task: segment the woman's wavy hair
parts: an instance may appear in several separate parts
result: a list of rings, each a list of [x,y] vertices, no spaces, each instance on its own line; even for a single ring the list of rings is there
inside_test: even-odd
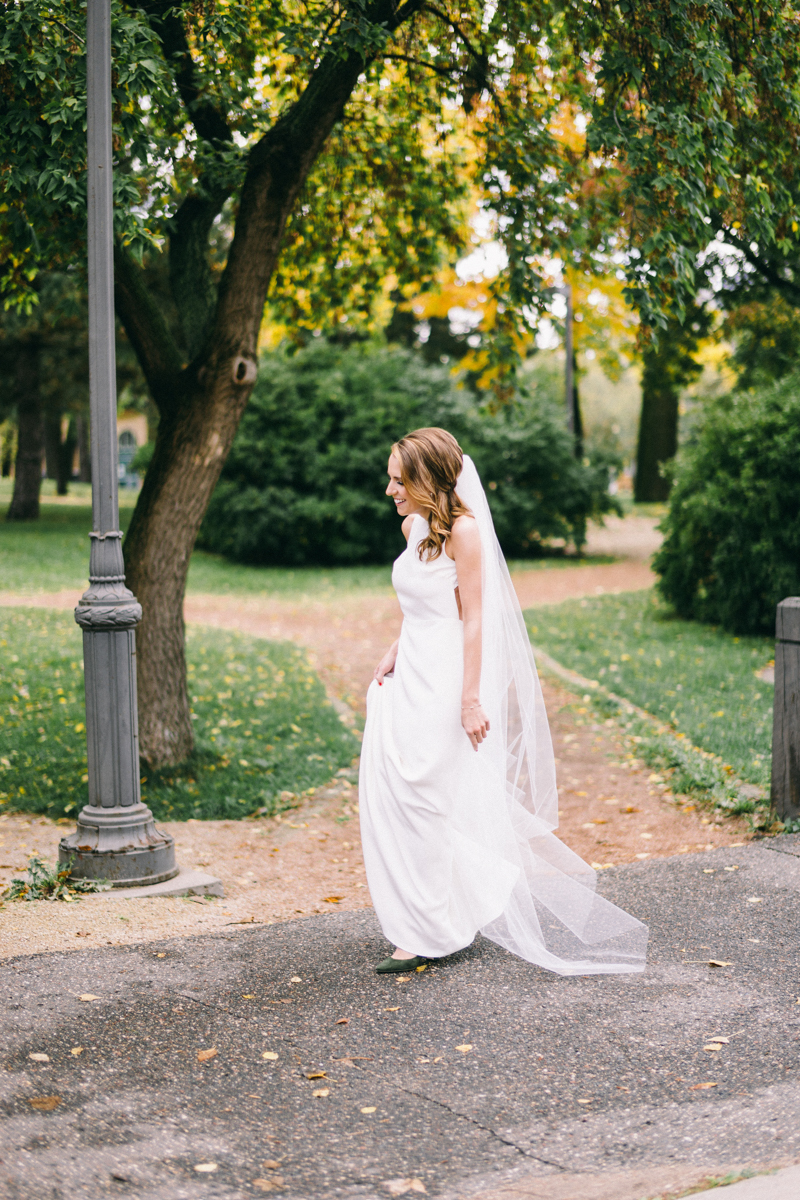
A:
[[[414,430],[392,446],[392,450],[400,460],[402,483],[413,501],[429,512],[429,534],[420,541],[417,549],[421,560],[424,554],[429,562],[441,555],[456,518],[461,515],[471,515],[471,511],[462,503],[455,490],[457,480],[462,468],[463,454],[457,440],[444,429],[434,427]]]

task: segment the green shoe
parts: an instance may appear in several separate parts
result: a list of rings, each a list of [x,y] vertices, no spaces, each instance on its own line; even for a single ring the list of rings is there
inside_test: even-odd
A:
[[[416,956],[409,959],[396,959],[392,957],[387,958],[378,964],[376,968],[376,973],[394,973],[399,974],[414,971],[421,967],[426,965],[430,960],[421,956]]]

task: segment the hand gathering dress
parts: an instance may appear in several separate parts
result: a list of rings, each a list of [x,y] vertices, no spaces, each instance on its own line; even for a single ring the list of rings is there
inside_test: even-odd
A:
[[[475,467],[466,455],[456,491],[479,523],[482,561],[482,644],[481,701],[490,721],[490,732],[476,753],[462,727],[463,631],[456,598],[457,566],[444,552],[430,562],[417,551],[429,528],[421,516],[414,517],[406,550],[395,561],[392,578],[404,616],[394,673],[369,686],[359,781],[359,802],[364,862],[373,903],[385,937],[396,946],[417,955],[439,959],[469,945],[478,931],[522,958],[564,975],[639,971],[644,967],[647,927],[595,893],[596,873],[552,833],[558,822],[555,765],[545,710],[528,637]]]

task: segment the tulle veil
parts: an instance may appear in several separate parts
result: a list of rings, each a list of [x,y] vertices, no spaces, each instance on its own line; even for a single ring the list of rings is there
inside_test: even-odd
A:
[[[486,825],[487,790],[491,809],[491,839],[506,861],[518,867],[515,883],[501,915],[480,930],[483,935],[520,957],[562,975],[634,972],[644,970],[648,927],[596,893],[596,872],[552,833],[558,827],[558,800],[554,754],[540,683],[520,607],[495,531],[487,499],[474,463],[466,454],[455,491],[476,519],[480,531],[482,556],[482,651],[481,700],[491,720],[491,732],[478,751],[481,800],[463,798],[482,807],[482,814],[461,813],[465,825]],[[472,786],[467,793],[475,799],[479,791]]]

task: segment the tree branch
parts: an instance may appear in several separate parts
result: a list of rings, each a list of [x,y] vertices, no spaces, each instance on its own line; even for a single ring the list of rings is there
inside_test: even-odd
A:
[[[227,120],[227,114],[220,110],[207,95],[203,94],[197,82],[195,66],[182,22],[171,0],[126,0],[130,7],[141,10],[146,16],[153,31],[160,40],[166,62],[172,72],[182,101],[189,117],[199,137],[211,143],[232,142],[232,132]]]
[[[193,193],[183,200],[170,224],[169,257],[169,271],[170,287],[179,314],[190,360],[194,358],[203,348],[215,308],[216,291],[208,258],[208,237],[215,218],[230,194],[230,190],[209,198]]]
[[[116,242],[114,255],[115,297],[117,314],[124,327],[144,374],[153,399],[162,415],[169,415],[177,404],[177,382],[183,367],[181,355],[161,312],[145,283],[143,270],[124,247]]]
[[[800,285],[782,276],[774,265],[752,250],[750,244],[726,227],[720,220],[714,221],[712,227],[743,254],[746,259],[762,276],[766,281],[789,299],[793,305],[800,306]]]

